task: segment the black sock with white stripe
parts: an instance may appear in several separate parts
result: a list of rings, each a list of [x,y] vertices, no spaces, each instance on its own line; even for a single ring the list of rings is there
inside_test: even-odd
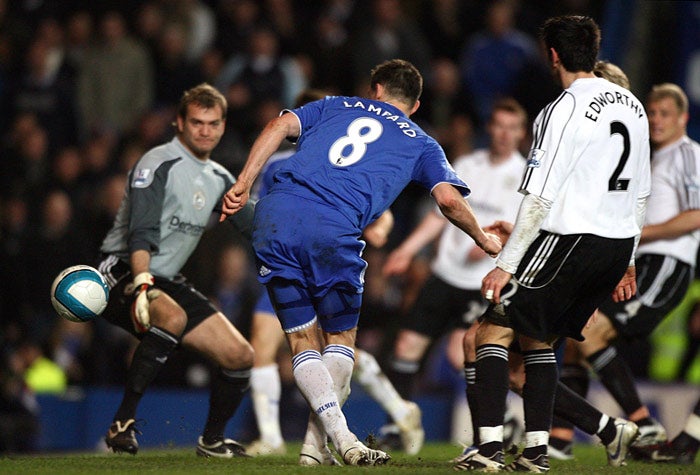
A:
[[[177,345],[179,341],[177,337],[165,330],[152,325],[145,334],[136,349],[128,371],[125,392],[120,406],[115,415],[114,420],[125,421],[135,417],[137,406],[145,390],[158,374],[168,358],[171,352]]]
[[[464,373],[466,385],[466,397],[468,406],[470,411],[470,415],[473,433],[472,445],[479,446],[478,427],[476,417],[477,412],[478,413],[476,397],[474,393],[474,387],[476,380],[476,370],[474,362],[465,362],[464,369]]]
[[[203,439],[206,444],[210,444],[220,441],[224,439],[224,432],[226,425],[237,409],[249,387],[250,372],[250,368],[238,370],[228,370],[222,368],[212,380],[209,402],[209,409],[208,416],[203,433]]]
[[[594,435],[600,431],[601,418],[605,415],[565,385],[559,382],[556,387],[555,401],[554,406],[554,414],[569,421],[576,421],[576,426],[585,432],[590,435]],[[613,431],[612,435],[615,436],[615,429],[613,424]],[[609,443],[607,439],[602,442]]]
[[[524,410],[526,430],[525,437],[525,448],[522,454],[529,459],[535,459],[538,455],[547,453],[548,438],[553,416],[554,399],[558,377],[557,365],[553,350],[549,348],[523,352],[523,357],[525,366],[526,380],[523,390]]]
[[[486,344],[478,347],[476,351],[476,378],[471,393],[475,398],[478,410],[476,416],[480,442],[479,451],[482,456],[490,457],[499,451],[503,451],[503,424],[506,407],[506,400],[509,387],[508,368],[508,349],[502,345]]]
[[[628,365],[618,353],[614,347],[610,346],[591,355],[587,358],[593,368],[599,376],[601,381],[624,411],[628,415],[633,413],[642,407],[641,401],[637,392],[632,373]]]

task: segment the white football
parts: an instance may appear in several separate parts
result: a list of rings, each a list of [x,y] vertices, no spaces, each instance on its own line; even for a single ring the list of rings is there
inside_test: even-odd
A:
[[[54,280],[51,289],[51,301],[54,308],[61,317],[74,322],[87,322],[99,316],[107,306],[109,295],[109,289],[101,273],[94,268],[86,265],[76,265],[63,270]]]

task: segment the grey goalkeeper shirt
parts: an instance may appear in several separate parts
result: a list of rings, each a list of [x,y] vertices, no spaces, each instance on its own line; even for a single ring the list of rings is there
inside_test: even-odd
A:
[[[126,190],[113,226],[106,236],[101,247],[102,253],[112,254],[128,262],[130,253],[140,249],[151,252],[150,272],[155,275],[171,279],[179,272],[196,247],[208,224],[216,222],[221,209],[222,198],[236,180],[221,164],[211,160],[201,160],[192,155],[176,137],[171,141],[147,151],[130,172]],[[249,239],[252,227],[253,206],[250,202],[245,208],[227,219]]]

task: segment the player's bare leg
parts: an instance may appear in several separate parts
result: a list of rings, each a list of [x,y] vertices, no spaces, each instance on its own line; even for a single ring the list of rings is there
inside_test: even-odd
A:
[[[195,350],[219,366],[219,372],[212,378],[208,416],[202,435],[198,440],[197,455],[230,458],[236,456],[246,456],[245,449],[241,444],[225,437],[224,432],[226,425],[237,409],[249,386],[250,372],[253,362],[253,350],[251,345],[224,315],[217,312],[200,323],[184,336],[182,345]]]
[[[383,372],[376,360],[370,353],[357,348],[355,369],[352,376],[365,390],[390,416],[395,423],[399,431],[403,449],[408,455],[416,455],[422,447],[424,440],[424,432],[421,417],[421,411],[418,405],[414,402],[403,399]]]

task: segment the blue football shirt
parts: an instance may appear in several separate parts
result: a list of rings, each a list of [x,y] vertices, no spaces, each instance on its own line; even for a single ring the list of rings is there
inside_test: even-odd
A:
[[[301,127],[296,153],[282,163],[275,175],[271,190],[285,191],[328,204],[346,215],[359,229],[363,229],[389,207],[404,188],[413,180],[431,191],[439,183],[446,182],[456,186],[465,198],[471,190],[456,174],[449,163],[441,146],[397,108],[387,103],[358,97],[329,96],[290,111],[299,119]]]

